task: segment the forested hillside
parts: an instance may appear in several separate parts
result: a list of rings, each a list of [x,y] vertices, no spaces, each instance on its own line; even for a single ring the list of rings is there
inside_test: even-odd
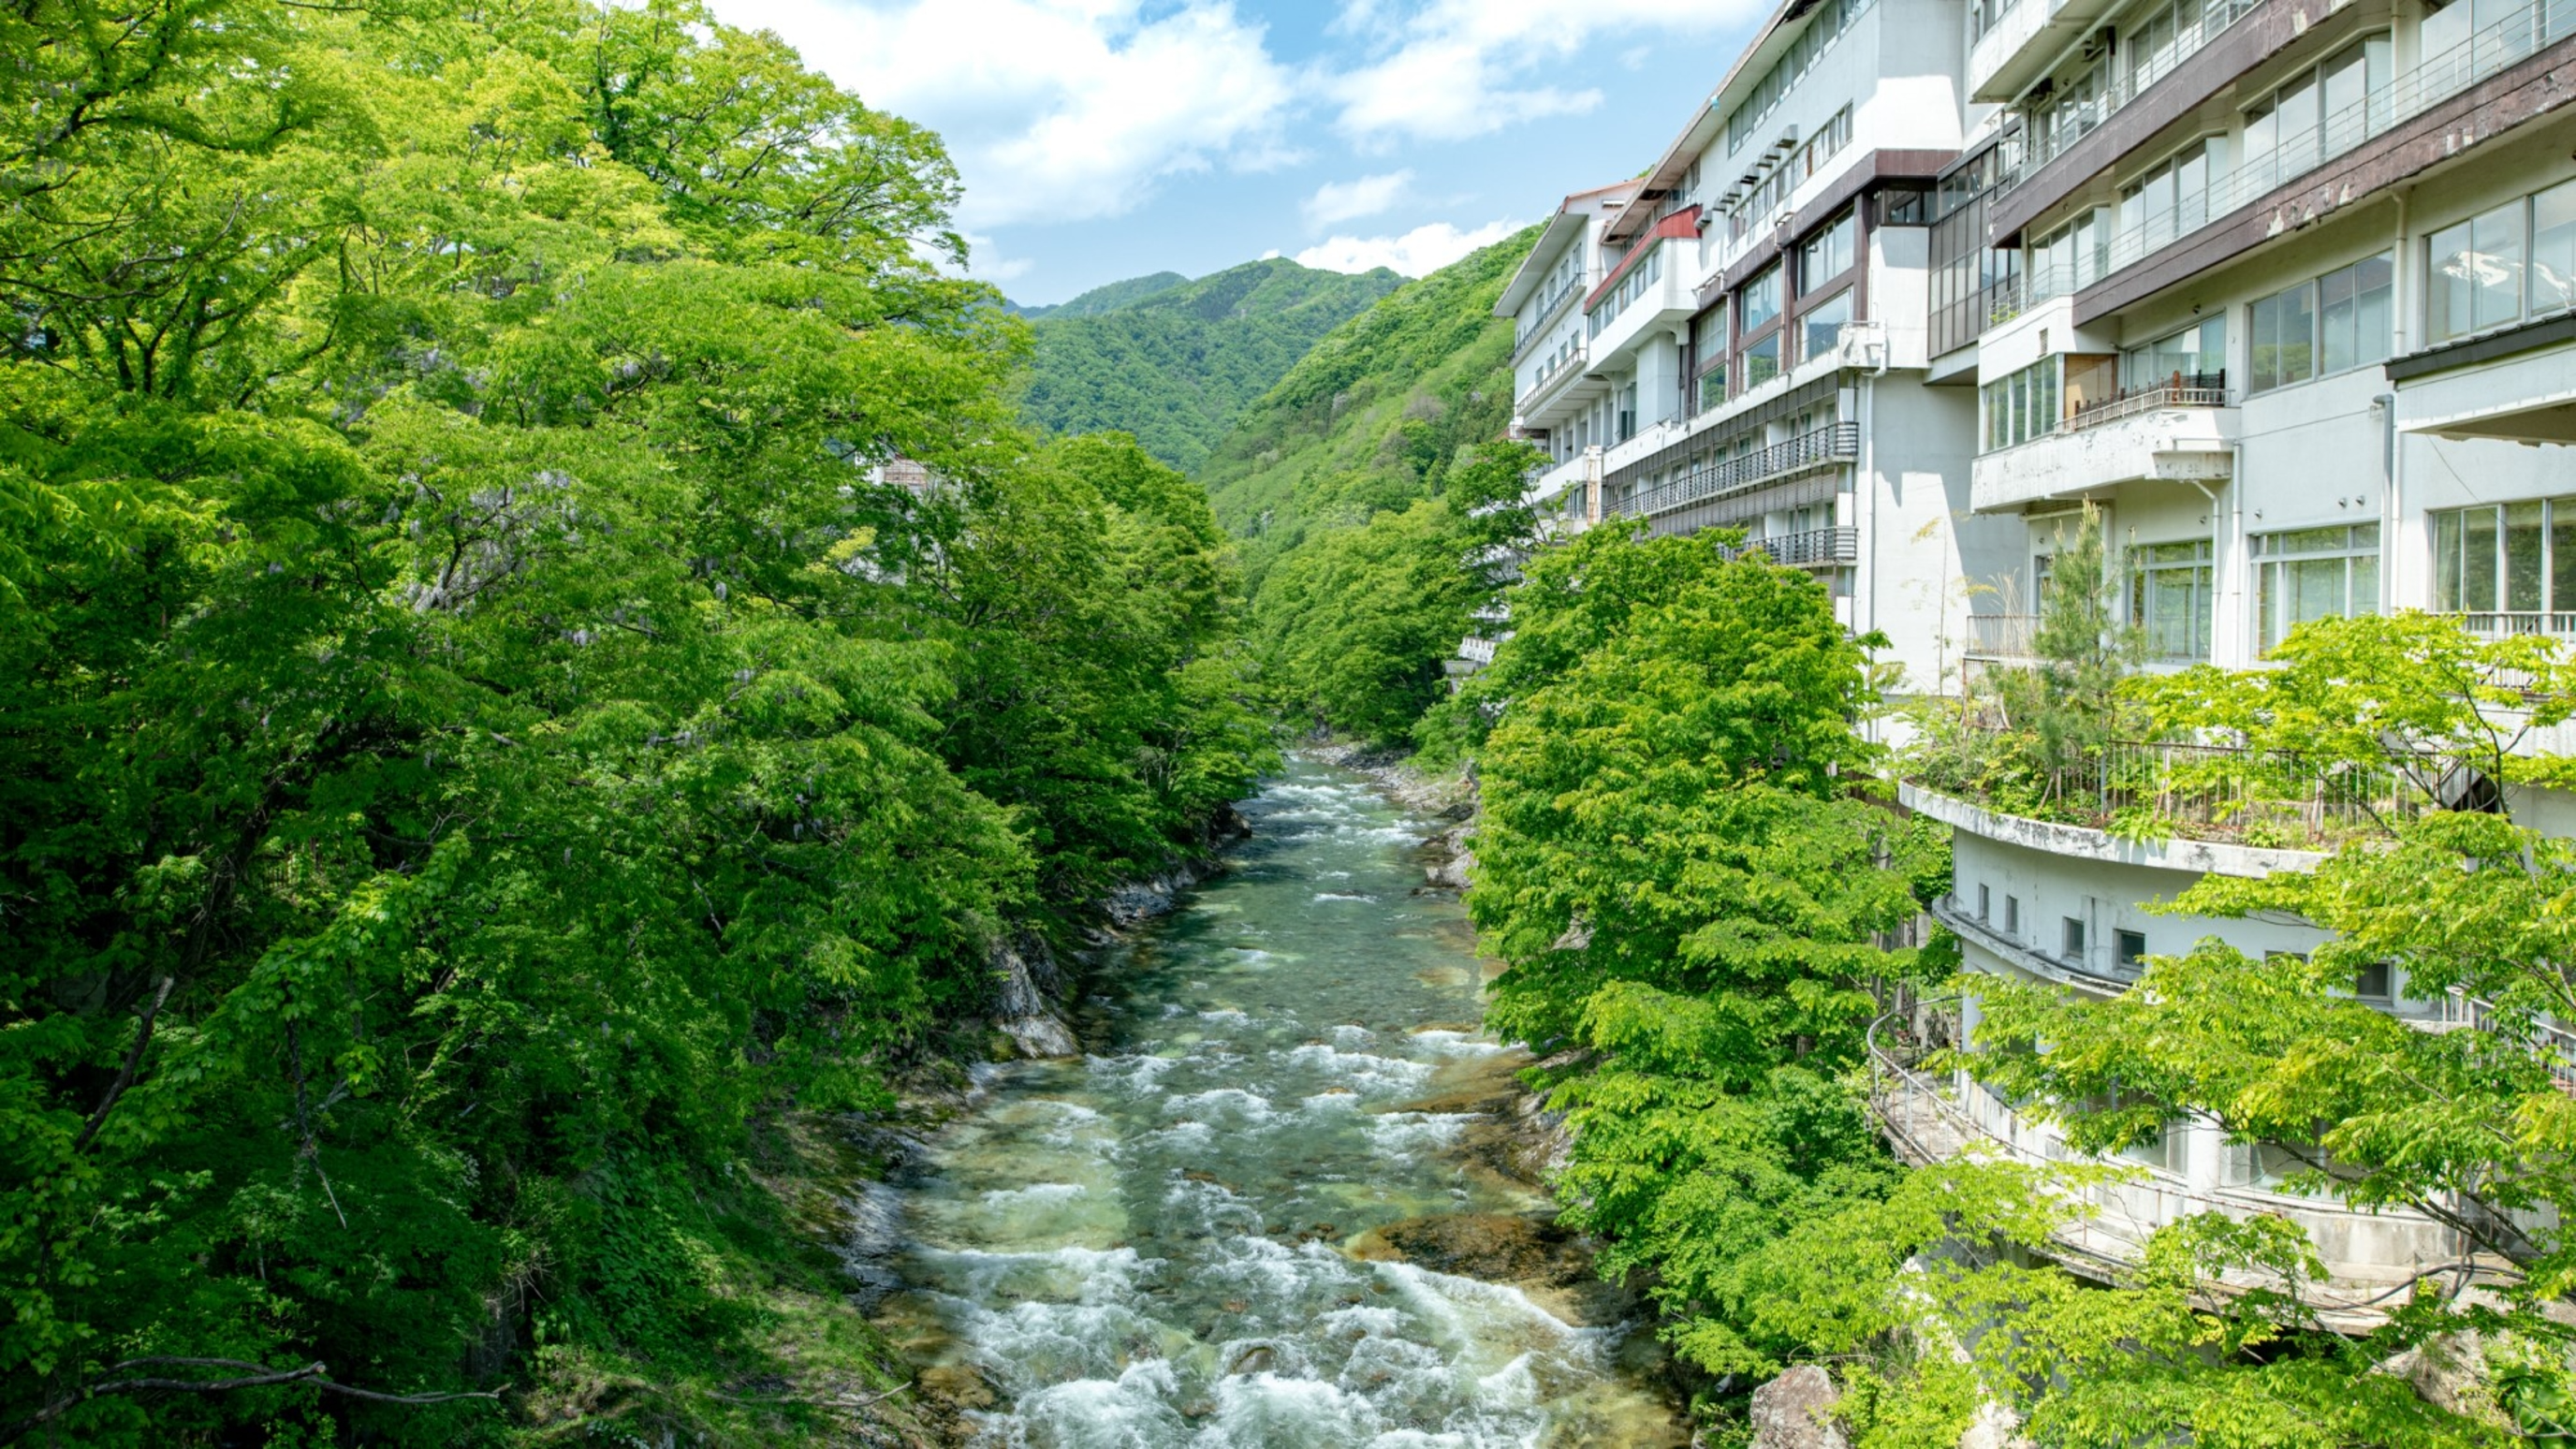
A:
[[[1060,304],[1029,306],[1013,304],[1008,309],[1027,320],[1077,318],[1098,316],[1131,305],[1148,297],[1187,284],[1189,279],[1180,273],[1166,271],[1103,285]]]
[[[1005,947],[1074,917],[1105,887],[1181,855],[1271,757],[1232,646],[1236,588],[1199,491],[1122,440],[1035,440],[1005,390],[1026,338],[984,288],[946,279],[918,248],[956,255],[957,178],[935,137],[837,90],[772,39],[722,27],[693,3],[340,6],[176,0],[140,6],[31,5],[0,11],[1,288],[13,316],[0,369],[0,1340],[0,1443],[805,1442],[893,1380],[792,1201],[822,1113],[884,1102],[906,1071],[982,1041]],[[917,488],[876,481],[898,457],[928,468]]]
[[[1038,317],[1024,410],[1031,422],[1060,435],[1115,430],[1133,434],[1152,456],[1185,471],[1195,471],[1238,418],[1322,337],[1397,287],[1402,279],[1385,269],[1355,275],[1314,270],[1274,257],[1182,283],[1167,273],[1100,288]]]
[[[1530,241],[1525,232],[1401,288],[1325,337],[1250,409],[1199,473],[1221,522],[1237,536],[1255,598],[1256,637],[1271,695],[1291,717],[1389,743],[1411,739],[1414,723],[1445,691],[1441,661],[1453,653],[1475,610],[1495,601],[1501,576],[1468,563],[1472,551],[1516,546],[1525,514],[1470,516],[1473,509],[1517,499],[1520,474],[1540,459],[1534,449],[1500,442],[1511,417],[1510,321],[1492,316],[1492,305]],[[1474,478],[1452,498],[1452,480],[1470,469]]]

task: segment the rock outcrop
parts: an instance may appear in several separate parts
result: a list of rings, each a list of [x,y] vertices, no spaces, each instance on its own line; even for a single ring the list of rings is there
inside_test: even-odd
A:
[[[1849,1449],[1848,1440],[1831,1415],[1841,1396],[1826,1370],[1812,1365],[1800,1365],[1755,1389],[1751,1397],[1750,1418],[1754,1430],[1753,1449]]]

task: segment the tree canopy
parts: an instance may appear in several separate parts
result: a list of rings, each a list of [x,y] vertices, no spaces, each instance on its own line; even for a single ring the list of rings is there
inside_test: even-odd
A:
[[[734,1405],[715,1386],[768,1373],[800,1258],[759,1175],[794,1115],[867,1104],[993,999],[997,946],[1184,852],[1270,755],[1233,643],[1238,592],[1204,496],[1121,437],[1041,443],[1016,428],[1006,384],[1027,340],[983,288],[949,278],[957,178],[934,136],[833,87],[771,36],[722,26],[695,3],[284,7],[251,0],[56,1],[6,12],[0,280],[16,317],[0,365],[0,736],[0,958],[0,1431],[139,1445],[247,1433],[459,1443],[581,1421],[758,1436],[801,1410]],[[509,1402],[388,1403],[510,1388]]]

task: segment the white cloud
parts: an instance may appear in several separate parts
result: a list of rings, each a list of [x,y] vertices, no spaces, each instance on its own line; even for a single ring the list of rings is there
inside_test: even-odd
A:
[[[1413,172],[1406,170],[1385,174],[1366,176],[1350,182],[1328,182],[1321,186],[1303,205],[1305,220],[1310,227],[1323,228],[1337,223],[1381,214],[1390,209],[1413,180]]]
[[[1358,237],[1338,235],[1296,254],[1294,260],[1308,267],[1341,272],[1364,272],[1383,265],[1407,276],[1421,276],[1519,231],[1517,222],[1498,221],[1464,232],[1448,222],[1427,224],[1399,236]]]
[[[1517,122],[1590,111],[1604,101],[1598,88],[1545,85],[1541,78],[1583,50],[1597,35],[1648,30],[1704,34],[1740,26],[1757,14],[1763,0],[1595,0],[1569,5],[1562,0],[1426,0],[1407,8],[1383,0],[1346,0],[1334,28],[1368,39],[1374,60],[1326,82],[1326,90],[1339,105],[1338,128],[1358,144],[1382,148],[1400,139],[1457,140],[1486,134]]]
[[[1119,216],[1145,203],[1163,179],[1223,166],[1239,170],[1268,170],[1299,160],[1281,132],[1298,83],[1267,51],[1264,27],[1237,15],[1231,0],[1187,0],[1176,9],[1135,0],[713,0],[719,18],[733,25],[777,30],[813,64],[869,103],[940,129],[968,185],[958,223],[971,228]]]

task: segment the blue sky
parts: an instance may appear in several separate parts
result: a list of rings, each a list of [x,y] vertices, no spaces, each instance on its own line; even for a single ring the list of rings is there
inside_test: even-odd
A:
[[[1023,303],[1056,303],[1101,283],[1164,269],[1199,275],[1274,252],[1345,271],[1383,264],[1417,275],[1547,213],[1563,194],[1633,174],[1651,162],[1714,85],[1764,8],[1760,0],[1105,0],[710,0],[724,22],[779,31],[814,64],[873,104],[938,128],[958,160],[969,190],[958,221],[975,246],[974,270]]]

